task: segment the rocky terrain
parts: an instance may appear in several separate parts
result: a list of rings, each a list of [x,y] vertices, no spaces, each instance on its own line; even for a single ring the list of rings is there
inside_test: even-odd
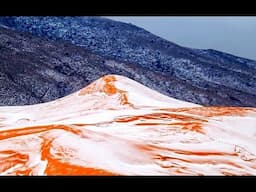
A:
[[[193,87],[189,87],[181,81],[177,79],[168,77],[156,72],[151,72],[137,65],[119,62],[96,55],[84,49],[63,41],[53,41],[42,38],[36,37],[30,34],[17,32],[6,28],[0,28],[0,44],[1,50],[0,59],[1,63],[0,74],[0,100],[1,105],[22,105],[40,103],[50,101],[62,97],[78,90],[100,77],[106,74],[120,74],[134,79],[157,90],[163,90],[166,95],[168,91],[164,91],[166,84],[162,84],[157,88],[158,82],[172,81],[172,83],[180,86],[174,86],[172,90],[175,91],[184,87],[188,87],[192,95],[194,91]]]
[[[216,105],[227,106],[256,106],[256,62],[214,50],[204,50],[185,48],[156,36],[136,26],[98,17],[0,17],[0,22],[3,26],[0,30],[1,66],[0,105],[20,105],[37,103],[49,101],[69,94],[81,88],[105,74],[120,74],[133,79],[164,94],[178,99],[208,106]]]

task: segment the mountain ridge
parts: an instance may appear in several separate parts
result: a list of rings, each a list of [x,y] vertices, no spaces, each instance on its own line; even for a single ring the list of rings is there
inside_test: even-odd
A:
[[[245,59],[213,50],[201,50],[182,47],[173,43],[156,36],[138,27],[106,19],[95,17],[0,17],[0,23],[18,31],[25,31],[34,34],[34,37],[39,36],[52,39],[57,44],[61,44],[63,40],[68,43],[75,44],[77,51],[80,48],[90,52],[103,60],[100,66],[108,69],[105,73],[109,74],[113,73],[127,76],[168,96],[186,101],[208,106],[214,105],[233,106],[256,106],[256,78],[254,74],[256,73],[256,61]],[[61,94],[57,93],[51,93],[52,97],[43,101],[32,101],[35,102],[43,102],[69,94],[101,76],[98,76],[85,82],[81,80],[84,84],[74,89],[68,90],[63,89]],[[74,64],[65,62],[61,65],[56,66],[56,71],[69,75],[75,73]],[[71,59],[73,52],[69,47],[65,49],[65,53],[69,54]],[[93,77],[95,72],[88,69],[86,73]],[[59,52],[56,56],[60,59],[61,55]],[[176,88],[171,85],[176,83]],[[24,41],[30,41],[27,37]],[[43,53],[48,54],[46,49]],[[59,89],[51,87],[52,90]],[[76,71],[81,70],[76,67]],[[73,62],[73,58],[69,61]]]

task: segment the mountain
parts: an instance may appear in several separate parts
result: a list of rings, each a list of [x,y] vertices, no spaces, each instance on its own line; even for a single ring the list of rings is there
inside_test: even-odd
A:
[[[154,86],[155,81],[164,81],[166,78],[156,73],[148,73],[144,68],[130,64],[126,64],[114,61],[92,53],[84,49],[63,41],[54,41],[39,37],[29,34],[15,31],[0,27],[0,60],[1,64],[0,73],[0,105],[24,105],[41,103],[57,99],[79,90],[104,75],[113,73],[117,74],[121,74],[139,81],[149,86]],[[173,81],[174,85],[177,81]]]
[[[256,107],[256,61],[242,58],[214,50],[202,50],[183,47],[156,36],[143,29],[130,24],[114,21],[100,17],[0,17],[0,25],[16,30],[15,34],[23,34],[16,31],[28,32],[34,35],[24,35],[23,39],[25,43],[20,44],[35,43],[28,38],[35,39],[42,42],[40,45],[35,44],[33,51],[39,50],[40,46],[44,46],[44,40],[49,44],[54,44],[56,48],[63,45],[65,40],[66,47],[62,47],[61,52],[57,50],[52,50],[57,58],[57,62],[61,61],[53,72],[64,74],[69,72],[72,77],[77,78],[75,73],[82,67],[90,77],[78,75],[81,83],[74,85],[69,81],[63,84],[60,80],[47,91],[52,91],[41,98],[44,92],[38,97],[34,96],[32,100],[24,99],[17,99],[0,102],[4,105],[30,104],[52,100],[69,94],[79,89],[101,76],[99,75],[94,75],[96,72],[88,68],[79,59],[79,64],[75,64],[72,54],[76,54],[73,49],[78,50],[79,54],[84,51],[100,58],[103,63],[92,65],[97,68],[102,67],[105,75],[111,73],[123,75],[133,79],[168,96],[182,100],[208,106],[216,105],[221,106],[241,106]],[[47,66],[55,65],[55,59],[51,60],[49,56],[52,56],[49,50],[45,49],[40,51],[41,57],[49,57],[48,64],[44,64],[43,69]],[[41,87],[40,83],[36,82],[32,80],[29,89],[33,87]],[[18,50],[23,53],[22,59],[27,57],[27,50]],[[1,39],[2,47],[11,46],[13,45],[6,45],[6,41]],[[63,62],[62,58],[64,53],[68,54],[64,57],[69,61]],[[39,58],[34,58],[28,62],[36,62]],[[67,88],[55,88],[59,84]],[[7,38],[8,34],[5,30],[5,34],[2,38]],[[8,57],[4,62],[11,64]],[[86,56],[77,57],[86,60]],[[6,98],[10,95],[3,92]],[[21,61],[17,61],[17,65],[21,65]],[[16,51],[20,48],[12,47]],[[30,50],[29,55],[34,55]],[[51,77],[57,78],[52,73]],[[105,62],[105,60],[111,60],[111,62]],[[43,77],[48,78],[49,74]],[[61,89],[61,94],[57,92]],[[49,41],[44,38],[53,40]],[[75,45],[70,48],[71,44]],[[14,37],[12,41],[16,41]]]
[[[125,77],[116,75],[106,75],[86,87],[68,96],[47,103],[25,106],[10,106],[0,107],[0,175],[7,175],[201,175],[256,175],[256,152],[255,148],[256,128],[256,108],[239,107],[204,107],[165,96],[138,83]]]

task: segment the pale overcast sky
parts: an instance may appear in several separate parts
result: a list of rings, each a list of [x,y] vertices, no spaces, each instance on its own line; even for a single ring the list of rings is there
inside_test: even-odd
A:
[[[220,17],[188,16],[118,16],[106,17],[111,19],[134,24],[147,30],[154,34],[173,42],[186,47],[206,49],[214,49],[230,53],[239,56],[256,60],[256,16],[248,17]]]

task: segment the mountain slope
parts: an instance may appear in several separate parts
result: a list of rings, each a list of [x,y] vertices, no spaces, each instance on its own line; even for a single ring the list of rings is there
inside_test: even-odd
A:
[[[20,31],[26,31],[38,36],[50,38],[57,43],[61,40],[65,40],[79,46],[91,51],[95,54],[104,58],[114,60],[115,64],[107,62],[103,65],[107,67],[112,67],[112,73],[124,75],[134,79],[164,94],[183,100],[208,106],[211,105],[234,106],[256,106],[256,62],[251,60],[238,57],[228,54],[213,50],[202,50],[186,48],[165,40],[135,26],[98,17],[0,17],[0,23],[4,25]],[[137,71],[144,71],[143,76]],[[72,66],[74,64],[70,63],[66,65]],[[71,93],[67,91],[66,94]]]
[[[156,73],[146,76],[147,72],[145,69],[129,64],[120,63],[94,54],[84,49],[75,46],[69,43],[60,41],[56,42],[24,33],[20,33],[9,29],[0,28],[0,45],[1,51],[0,58],[1,66],[0,70],[1,78],[0,89],[1,87],[0,102],[1,105],[15,105],[34,104],[53,100],[64,96],[74,92],[82,88],[103,75],[114,73],[121,74],[138,80],[147,85],[154,85],[154,81],[162,81],[166,79],[160,75],[153,77]],[[174,83],[177,82],[174,78]]]
[[[220,107],[205,107],[167,97],[147,88],[140,84],[125,77],[114,75],[109,75],[101,78],[79,91],[57,100],[46,103],[28,106],[0,107],[0,175],[7,175],[256,175],[256,153],[255,146],[256,128],[256,108]]]
[[[136,64],[118,62],[92,53],[83,48],[78,47],[67,42],[61,41],[54,41],[21,32],[13,31],[13,30],[0,27],[0,46],[1,50],[0,59],[1,65],[0,72],[1,76],[0,81],[0,105],[23,105],[40,103],[54,100],[79,90],[93,81],[104,75],[113,73],[123,75],[133,79],[147,86],[165,94],[171,93],[185,100],[191,100],[209,104],[208,101],[218,101],[226,105],[232,105],[234,101],[225,97],[225,93],[230,90],[224,87],[218,89],[224,93],[219,95],[212,91],[202,90],[189,84],[185,81],[177,78],[173,76],[169,76],[163,73],[154,71],[150,71]],[[253,105],[255,101],[253,97],[251,97],[244,93],[239,93],[242,98],[248,98],[244,101],[249,105]]]

